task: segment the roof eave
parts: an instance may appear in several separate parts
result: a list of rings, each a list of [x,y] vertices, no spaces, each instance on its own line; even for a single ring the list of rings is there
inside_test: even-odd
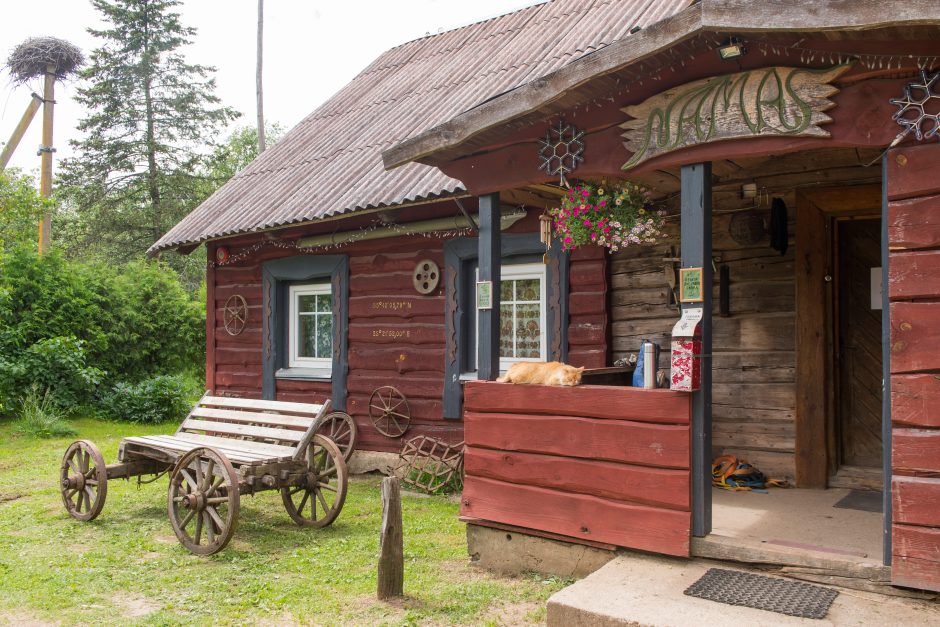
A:
[[[788,32],[838,30],[864,30],[884,27],[940,23],[940,4],[933,0],[912,0],[904,2],[859,3],[855,0],[832,0],[822,3],[805,0],[775,0],[761,12],[754,11],[748,0],[704,0],[679,13],[563,67],[556,71],[477,106],[427,131],[383,151],[383,163],[387,171],[412,162],[440,165],[434,154],[454,149],[482,133],[524,115],[558,98],[594,77],[641,61],[703,32]]]
[[[464,188],[460,187],[453,191],[442,191],[408,201],[355,208],[318,218],[291,222],[256,228],[251,228],[201,237],[196,240],[176,240],[164,242],[165,236],[153,244],[146,252],[147,258],[152,258],[164,252],[175,251],[181,254],[188,255],[202,245],[211,242],[260,233],[266,233],[363,216],[398,209],[423,205],[454,199],[466,198],[471,196]]]

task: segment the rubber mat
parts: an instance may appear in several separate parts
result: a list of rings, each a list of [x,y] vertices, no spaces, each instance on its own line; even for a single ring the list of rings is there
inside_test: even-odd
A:
[[[852,490],[845,496],[832,506],[836,508],[851,509],[862,511],[883,513],[883,496],[881,491]]]
[[[820,619],[824,619],[839,592],[827,588],[789,580],[724,569],[711,568],[701,578],[683,592],[687,595],[732,605],[749,607],[797,617]]]

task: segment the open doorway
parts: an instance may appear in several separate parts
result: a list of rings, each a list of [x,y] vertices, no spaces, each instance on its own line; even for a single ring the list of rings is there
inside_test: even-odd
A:
[[[712,534],[692,540],[694,555],[793,565],[826,564],[831,573],[847,577],[861,565],[882,562],[884,519],[882,511],[882,440],[881,184],[860,184],[829,188],[807,187],[795,193],[795,382],[794,445],[795,489],[740,493],[713,489]]]
[[[833,265],[836,269],[834,307],[832,314],[833,333],[834,395],[833,440],[829,486],[866,490],[880,490],[882,486],[883,451],[882,432],[882,378],[881,241],[881,221],[879,216],[834,217]]]

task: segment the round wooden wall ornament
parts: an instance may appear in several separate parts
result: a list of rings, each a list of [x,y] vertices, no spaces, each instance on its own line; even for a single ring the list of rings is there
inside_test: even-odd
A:
[[[248,316],[248,308],[246,300],[240,295],[232,295],[226,301],[224,307],[223,316],[224,328],[230,335],[235,336],[239,335],[243,330],[246,324]]]
[[[230,252],[227,246],[220,246],[216,248],[215,255],[215,263],[220,264],[227,262],[230,257]]]
[[[432,293],[438,286],[440,279],[440,271],[438,265],[432,260],[426,259],[419,262],[416,266],[413,273],[413,283],[416,290],[419,294],[426,295]]]
[[[766,234],[766,229],[763,218],[757,211],[746,211],[733,214],[729,224],[729,233],[734,242],[740,245],[753,245],[759,242]]]

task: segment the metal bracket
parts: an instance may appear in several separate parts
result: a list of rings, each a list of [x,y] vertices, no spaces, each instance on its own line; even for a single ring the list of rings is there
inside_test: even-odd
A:
[[[40,145],[36,154],[40,156],[44,153],[53,153],[57,152],[57,149],[53,147]]]
[[[454,200],[461,212],[468,221],[471,229],[474,233],[478,233],[479,229],[477,224],[473,218],[468,212],[463,204],[459,198],[454,198]]]

